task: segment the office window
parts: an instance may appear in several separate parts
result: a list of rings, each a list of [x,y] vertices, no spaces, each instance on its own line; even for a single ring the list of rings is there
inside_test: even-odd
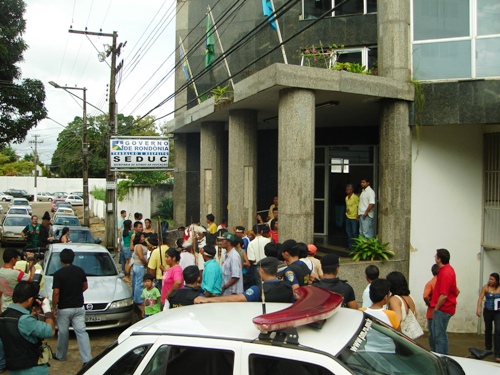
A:
[[[350,0],[350,1],[341,6],[334,11],[331,12],[330,16],[336,16],[360,14],[375,13],[377,10],[377,0]],[[321,15],[330,10],[337,4],[338,4],[343,0],[302,0],[303,19],[312,19],[320,17]]]

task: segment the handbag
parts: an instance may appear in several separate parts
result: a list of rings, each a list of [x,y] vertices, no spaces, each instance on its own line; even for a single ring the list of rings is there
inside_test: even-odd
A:
[[[43,342],[39,348],[40,352],[40,355],[38,361],[38,365],[48,364],[49,362],[53,357],[53,353],[51,348],[47,342]]]
[[[402,312],[403,318],[401,324],[401,329],[402,333],[412,339],[415,339],[422,336],[424,333],[422,328],[417,320],[415,315],[410,308],[408,304],[405,300],[398,296],[396,296],[406,304],[408,309],[408,311],[405,315],[404,308],[402,308]]]

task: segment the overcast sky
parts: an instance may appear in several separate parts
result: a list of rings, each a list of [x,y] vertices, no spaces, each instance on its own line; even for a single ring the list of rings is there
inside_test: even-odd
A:
[[[25,143],[12,145],[19,156],[32,152],[31,145],[26,142],[34,139],[33,135],[39,134],[44,143],[37,145],[41,162],[48,164],[57,145],[57,136],[75,116],[82,116],[82,102],[61,89],[53,88],[48,82],[53,81],[62,86],[87,87],[87,101],[107,112],[106,90],[110,80],[110,69],[106,62],[98,62],[98,52],[105,52],[105,45],[111,44],[112,38],[68,33],[69,28],[107,33],[118,32],[118,43],[127,42],[118,61],[124,60],[123,74],[116,76],[119,87],[117,92],[118,112],[127,115],[143,115],[173,92],[174,82],[173,75],[162,85],[152,97],[141,103],[146,96],[174,66],[174,56],[169,57],[175,49],[175,0],[25,0],[27,7],[25,15],[27,26],[24,38],[30,48],[24,53],[24,61],[21,65],[22,78],[40,79],[44,84],[46,92],[46,105],[49,119],[45,119],[29,132]],[[158,117],[173,111],[173,101],[151,114]],[[88,105],[87,111],[91,116],[101,113]],[[72,90],[80,98],[83,92]],[[134,60],[139,62],[133,69]]]

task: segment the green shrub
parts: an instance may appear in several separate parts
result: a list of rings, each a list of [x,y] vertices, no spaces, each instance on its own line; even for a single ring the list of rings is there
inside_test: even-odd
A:
[[[381,244],[377,238],[366,238],[360,235],[358,237],[353,239],[354,244],[352,249],[349,253],[353,261],[366,260],[377,260],[384,261],[388,260],[396,254],[392,251],[387,249],[389,243]]]
[[[103,188],[96,188],[94,187],[90,193],[95,199],[103,201],[106,201],[106,190]]]
[[[173,219],[173,199],[168,197],[163,199],[162,199],[160,203],[157,207],[157,211],[153,214],[154,217],[159,216],[160,216],[162,220],[169,219]]]

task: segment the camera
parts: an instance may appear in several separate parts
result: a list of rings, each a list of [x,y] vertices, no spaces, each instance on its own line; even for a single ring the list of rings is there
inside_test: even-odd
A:
[[[21,258],[28,261],[35,261],[33,260],[39,261],[44,259],[44,253],[45,249],[41,248],[28,248],[30,249],[26,249],[20,253]],[[34,255],[30,256],[27,255],[28,252],[34,253]]]

